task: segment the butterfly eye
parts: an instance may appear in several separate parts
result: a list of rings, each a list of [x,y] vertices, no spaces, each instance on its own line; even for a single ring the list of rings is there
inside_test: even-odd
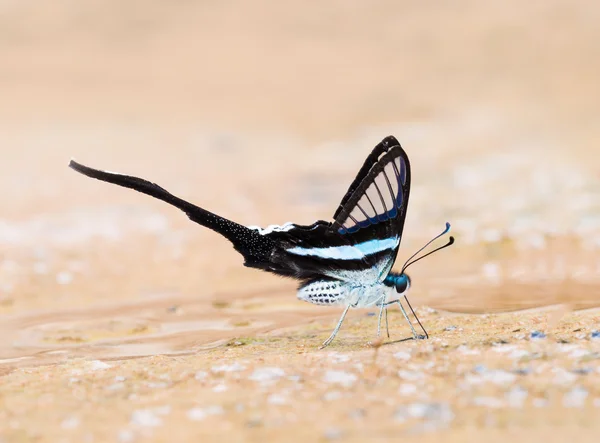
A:
[[[406,292],[410,285],[410,280],[407,274],[402,274],[397,280],[395,287],[398,293],[402,294]]]

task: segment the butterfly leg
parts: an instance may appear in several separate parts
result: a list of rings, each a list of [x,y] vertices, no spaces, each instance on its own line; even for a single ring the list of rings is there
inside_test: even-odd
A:
[[[388,321],[388,314],[387,305],[385,308],[385,317],[386,327],[387,337],[390,338],[389,328]]]
[[[394,300],[394,301],[389,303],[398,303],[399,306],[404,317],[408,323],[410,327],[413,334],[413,339],[418,339],[419,337],[409,318],[400,301],[398,300]]]
[[[380,310],[379,313],[378,320],[377,337],[380,337],[381,329],[381,322],[383,314],[384,308],[386,311],[386,328],[387,326],[387,310],[385,307],[385,300],[384,298],[381,302]],[[389,336],[389,331],[388,333],[388,338]]]
[[[333,340],[337,334],[340,328],[351,305],[348,305],[344,311],[338,323],[329,338],[323,343],[319,349],[322,349],[328,346]]]

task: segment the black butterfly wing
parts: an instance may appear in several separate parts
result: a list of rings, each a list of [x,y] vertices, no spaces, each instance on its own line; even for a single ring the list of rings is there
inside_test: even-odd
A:
[[[339,214],[344,208],[349,199],[353,196],[356,190],[369,173],[374,165],[377,163],[381,155],[387,153],[389,149],[395,146],[399,146],[400,144],[394,136],[388,136],[378,143],[366,159],[363,165],[354,179],[335,213],[333,218],[337,219]]]
[[[271,257],[273,264],[287,269],[297,278],[308,280],[325,277],[365,284],[370,284],[384,279],[395,261],[405,220],[410,188],[410,165],[407,155],[394,137],[387,137],[373,149],[347,192],[334,216],[334,222],[319,221],[307,226],[290,224],[263,234],[276,242],[282,247]]]
[[[306,281],[322,277],[358,283],[369,283],[385,277],[395,259],[405,215],[410,181],[410,168],[406,155],[394,137],[387,137],[373,149],[344,197],[334,217],[334,222],[318,221],[308,227],[292,224],[264,229],[246,227],[196,206],[171,194],[161,187],[144,179],[95,169],[71,161],[70,167],[86,176],[136,190],[164,201],[184,211],[190,219],[219,233],[232,242],[235,249],[243,255],[247,266]],[[367,197],[371,199],[372,211],[366,205]],[[377,189],[379,201],[374,198]]]
[[[380,156],[370,165],[365,164],[360,172],[364,174],[358,185],[352,184],[334,216],[335,220],[332,226],[343,237],[350,237],[354,243],[358,245],[368,243],[373,249],[384,250],[389,254],[389,268],[394,265],[404,226],[410,193],[411,175],[410,163],[406,153],[394,137],[387,137],[372,151]],[[372,254],[370,262],[381,259],[377,254]],[[384,246],[396,245],[386,250]],[[371,166],[365,174],[366,166]]]
[[[401,236],[405,219],[409,196],[411,172],[408,157],[400,144],[392,146],[376,161],[371,165],[369,170],[361,179],[358,185],[353,184],[334,215],[334,226],[341,235],[353,234],[364,228],[372,238],[386,238],[390,236]],[[382,143],[393,140],[397,141],[392,137],[388,137]]]

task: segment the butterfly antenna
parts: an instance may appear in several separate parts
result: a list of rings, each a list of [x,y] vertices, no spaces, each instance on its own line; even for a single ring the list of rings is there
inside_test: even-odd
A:
[[[410,261],[427,247],[433,242],[450,231],[451,226],[450,223],[446,222],[446,227],[444,231],[438,235],[433,238],[417,251],[410,257],[407,259],[402,269],[402,273],[408,266]],[[445,245],[448,246],[450,245]]]
[[[424,255],[410,262],[404,266],[402,272],[403,272],[411,265],[432,254],[438,251],[450,246],[454,244],[454,240],[455,240],[453,236],[450,236],[448,243],[431,251]]]

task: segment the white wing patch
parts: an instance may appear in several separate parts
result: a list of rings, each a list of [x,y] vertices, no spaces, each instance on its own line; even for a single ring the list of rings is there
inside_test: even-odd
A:
[[[291,222],[288,222],[282,225],[270,225],[265,228],[264,229],[258,226],[247,226],[248,229],[258,230],[260,235],[267,235],[273,232],[286,232],[294,228],[295,224]]]
[[[363,270],[346,270],[340,269],[332,271],[327,270],[323,270],[323,275],[341,281],[354,286],[370,286],[378,282],[382,282],[386,277],[393,265],[394,261],[391,257],[386,257],[371,267]]]

